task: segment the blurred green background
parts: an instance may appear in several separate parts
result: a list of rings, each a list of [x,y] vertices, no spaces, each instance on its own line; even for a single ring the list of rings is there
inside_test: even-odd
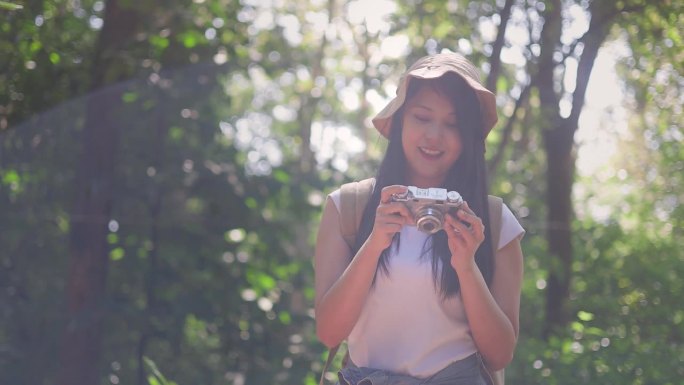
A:
[[[681,384],[684,377],[684,226],[684,131],[684,7],[680,1],[519,0],[463,1],[105,0],[18,0],[0,3],[0,384],[70,384],[316,384],[327,351],[314,335],[312,246],[325,195],[342,183],[371,176],[384,149],[384,140],[371,128],[369,119],[393,95],[400,73],[419,56],[447,49],[465,54],[480,68],[484,82],[497,93],[500,119],[487,144],[491,192],[503,197],[527,230],[520,338],[514,361],[507,370],[508,384]]]

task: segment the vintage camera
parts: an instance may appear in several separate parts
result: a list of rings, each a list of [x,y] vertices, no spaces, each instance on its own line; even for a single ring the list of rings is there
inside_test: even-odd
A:
[[[460,194],[455,191],[448,191],[442,188],[428,188],[424,189],[413,186],[409,186],[407,192],[403,194],[393,194],[392,201],[399,202],[404,202],[414,216],[418,229],[426,233],[431,234],[440,230],[443,226],[445,214],[452,210],[458,209],[464,202]]]

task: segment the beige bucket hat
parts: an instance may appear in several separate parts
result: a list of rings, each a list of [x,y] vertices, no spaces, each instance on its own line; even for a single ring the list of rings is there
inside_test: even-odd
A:
[[[496,99],[494,94],[483,86],[479,79],[479,73],[473,64],[460,54],[454,53],[441,53],[423,57],[414,63],[400,79],[396,97],[381,111],[372,119],[373,126],[385,137],[389,138],[392,116],[404,103],[408,87],[408,83],[411,78],[426,79],[438,78],[449,72],[453,72],[462,77],[471,88],[475,91],[481,107],[484,135],[486,137],[498,120],[496,109]]]

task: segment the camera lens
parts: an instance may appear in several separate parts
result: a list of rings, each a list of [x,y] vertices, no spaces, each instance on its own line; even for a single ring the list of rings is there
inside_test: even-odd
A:
[[[417,212],[416,217],[416,224],[418,229],[426,233],[430,234],[434,233],[438,231],[442,228],[443,218],[443,213],[437,209],[428,206],[423,208]]]
[[[436,227],[434,223],[430,222],[425,222],[424,224],[423,222],[422,230],[429,233],[432,233]]]

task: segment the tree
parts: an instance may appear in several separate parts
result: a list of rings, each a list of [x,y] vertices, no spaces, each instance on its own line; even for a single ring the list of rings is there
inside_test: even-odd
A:
[[[0,353],[0,383],[51,383],[71,376],[95,382],[144,383],[315,383],[324,351],[313,330],[312,248],[316,223],[325,194],[349,179],[368,176],[384,143],[367,124],[374,111],[391,93],[407,63],[422,55],[448,49],[461,52],[479,65],[489,88],[497,91],[501,124],[487,137],[491,192],[503,196],[528,231],[524,241],[526,263],[519,348],[506,376],[511,383],[676,383],[683,374],[674,358],[682,355],[683,313],[677,310],[681,278],[680,141],[682,10],[678,2],[473,1],[385,2],[376,17],[369,2],[226,2],[222,0],[154,2],[27,2],[24,9],[4,13],[0,23]],[[623,157],[594,177],[575,173],[577,121],[596,54],[610,41],[622,42],[632,52],[621,59],[619,70],[631,108],[629,137],[622,138]],[[71,289],[72,311],[63,301]],[[71,338],[82,343],[67,346]]]
[[[105,312],[103,307],[106,286],[109,255],[106,239],[113,205],[114,175],[121,124],[119,117],[124,89],[120,87],[89,99],[87,106],[82,149],[81,168],[77,182],[77,198],[71,220],[71,245],[72,251],[67,288],[69,320],[65,329],[60,357],[61,367],[59,384],[92,384],[98,381],[102,329]],[[131,43],[139,27],[140,18],[139,11],[131,5],[111,0],[106,2],[103,25],[94,55],[91,79],[91,91],[93,92],[131,77],[133,70],[130,65],[121,65],[127,58],[126,50],[131,48]]]

